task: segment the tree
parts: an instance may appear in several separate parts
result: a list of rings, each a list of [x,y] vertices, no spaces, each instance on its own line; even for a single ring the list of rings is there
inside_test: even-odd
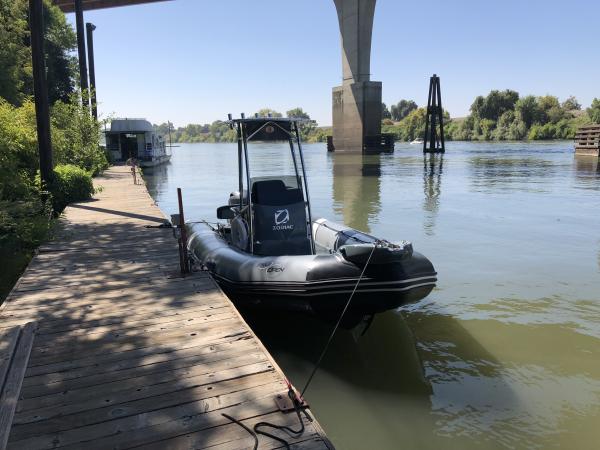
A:
[[[31,61],[31,50],[29,46],[28,13],[28,0],[0,0],[0,68],[0,96],[14,105],[20,105],[26,97],[33,95],[33,87]],[[44,0],[44,45],[47,73],[49,102],[53,103],[59,100],[67,102],[74,89],[74,81],[76,74],[75,58],[70,53],[76,48],[76,37],[72,28],[67,22],[64,14],[48,0]]]
[[[385,103],[382,102],[382,118],[383,120],[387,119],[391,119],[391,114]]]
[[[581,110],[582,106],[581,105],[574,96],[570,96],[562,103],[561,107],[566,111]]]
[[[5,0],[0,0],[0,96],[13,105],[20,105],[26,96],[24,92],[26,80],[31,86],[31,53],[26,44],[29,37],[27,19],[27,10],[23,1]]]
[[[587,109],[587,112],[591,119],[594,123],[600,123],[600,99],[596,98],[595,97],[591,104],[590,108]]]
[[[540,109],[539,105],[535,96],[529,95],[518,100],[515,105],[515,110],[519,115],[521,119],[525,124],[527,128],[530,128],[533,123],[537,122],[541,119],[542,113]]]
[[[259,117],[267,117],[271,114],[271,117],[282,117],[282,114],[272,109],[268,108],[261,108],[257,113]]]
[[[310,120],[310,117],[308,113],[304,112],[302,108],[298,107],[296,107],[286,112],[286,116],[289,118],[298,118],[303,119]]]
[[[316,127],[316,122],[310,119],[309,114],[304,111],[301,107],[296,107],[286,112],[286,116],[289,118],[295,118],[304,119],[304,121],[299,124],[299,129],[302,141],[308,140],[309,135],[313,132]]]
[[[519,94],[515,91],[507,89],[503,91],[493,90],[485,97],[479,96],[477,97],[471,107],[471,112],[481,119],[486,119],[494,121],[497,121],[502,114],[507,111],[513,110],[517,101],[519,100]]]
[[[396,121],[400,121],[406,117],[414,110],[418,108],[417,104],[411,100],[406,100],[402,99],[395,105],[391,105],[390,111],[392,119]]]
[[[44,31],[45,43],[44,47],[46,58],[49,102],[53,103],[59,100],[63,102],[68,102],[71,95],[74,91],[75,87],[74,81],[78,74],[77,67],[77,59],[70,53],[75,49],[77,44],[76,35],[72,27],[67,23],[65,15],[58,8],[46,0],[44,3]]]

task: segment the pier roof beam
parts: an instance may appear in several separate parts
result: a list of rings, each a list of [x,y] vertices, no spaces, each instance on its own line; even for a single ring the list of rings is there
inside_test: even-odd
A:
[[[128,6],[140,4],[151,3],[162,1],[170,1],[168,0],[81,0],[82,2],[83,10],[89,10]],[[74,0],[52,0],[53,4],[59,7],[63,12],[68,13],[75,12],[75,4]]]

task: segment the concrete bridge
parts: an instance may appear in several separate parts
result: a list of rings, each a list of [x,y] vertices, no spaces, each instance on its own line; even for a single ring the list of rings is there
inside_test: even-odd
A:
[[[338,18],[341,40],[343,85],[333,88],[332,102],[333,130],[333,145],[337,151],[360,153],[366,150],[377,150],[369,146],[377,147],[381,132],[381,82],[370,81],[370,61],[372,29],[376,0],[334,0]],[[83,89],[88,89],[88,62],[86,58],[83,11],[96,9],[135,5],[168,0],[52,0],[63,12],[76,14],[77,35],[81,85]],[[41,47],[43,39],[38,36],[37,45],[32,45],[34,73],[37,67],[36,87],[36,103],[38,107],[38,115],[47,116],[47,101],[43,94],[46,89]],[[38,117],[38,128],[41,128],[40,151],[46,151],[47,155],[41,155],[42,163],[42,176],[52,161],[49,133],[49,120],[45,117]],[[30,8],[32,12],[32,41],[36,41],[37,30],[41,36],[41,0],[30,0]],[[91,83],[90,87],[95,89],[95,75],[93,69],[93,52],[88,48],[90,68],[89,78]],[[88,46],[92,46],[91,38],[93,29],[93,25],[88,28]],[[92,99],[92,108],[94,109],[96,99]],[[37,11],[39,17],[37,22],[34,16]]]

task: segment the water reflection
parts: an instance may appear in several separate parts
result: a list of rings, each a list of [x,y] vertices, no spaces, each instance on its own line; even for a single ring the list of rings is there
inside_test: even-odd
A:
[[[143,168],[143,173],[146,184],[151,194],[153,194],[157,192],[161,192],[168,186],[169,182],[168,176],[171,163],[170,161],[165,163],[154,167]]]
[[[369,155],[337,153],[332,155],[333,163],[333,196],[334,202],[333,207],[335,212],[343,217],[343,223],[353,228],[367,232],[371,232],[370,225],[377,222],[381,204],[380,196],[381,174],[381,155]]]
[[[576,155],[574,159],[576,176],[579,186],[585,189],[600,190],[600,159],[596,157],[582,156]]]
[[[425,198],[423,208],[427,212],[424,223],[425,233],[430,236],[434,234],[435,230],[435,223],[440,201],[441,191],[441,182],[443,170],[443,154],[438,154],[431,153],[423,155],[423,187]]]
[[[319,412],[319,419],[339,448],[348,449],[381,448],[396,448],[398,442],[407,442],[407,436],[431,436],[432,420],[428,413],[431,409],[431,387],[424,376],[422,363],[417,352],[413,335],[400,314],[393,312],[387,312],[376,317],[371,327],[363,337],[355,331],[339,330],[335,337],[318,373],[311,384],[306,396],[313,409]],[[295,385],[303,387],[331,330],[331,325],[309,317],[300,317],[286,313],[272,313],[244,311],[244,316]],[[356,433],[347,428],[357,426],[365,432]]]
[[[552,160],[531,156],[516,157],[512,155],[504,155],[500,152],[492,155],[476,155],[468,158],[468,163],[472,172],[471,181],[476,191],[488,192],[493,191],[524,190],[540,192],[544,193],[545,189],[537,180],[556,176],[557,167]]]

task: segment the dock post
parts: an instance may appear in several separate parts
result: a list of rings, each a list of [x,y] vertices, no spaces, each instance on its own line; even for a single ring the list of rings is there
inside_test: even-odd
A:
[[[89,80],[89,86],[91,98],[91,107],[92,115],[96,121],[98,117],[97,110],[96,84],[95,75],[94,48],[93,43],[93,31],[97,28],[93,23],[86,23],[87,46],[88,58]]]
[[[182,274],[186,274],[190,272],[189,267],[189,262],[187,252],[187,235],[185,227],[185,221],[183,205],[181,188],[177,188],[178,201],[179,211],[179,224],[181,232],[182,250],[183,259]]]
[[[49,104],[44,52],[43,19],[43,7],[42,0],[29,0],[29,4],[31,43],[33,77],[38,145],[40,165],[40,172],[42,184],[42,189],[46,189],[53,176],[53,159],[51,142],[50,127]]]
[[[75,0],[76,31],[78,50],[78,59],[80,78],[80,85],[83,105],[89,108],[88,76],[87,71],[84,25],[82,0]]]

